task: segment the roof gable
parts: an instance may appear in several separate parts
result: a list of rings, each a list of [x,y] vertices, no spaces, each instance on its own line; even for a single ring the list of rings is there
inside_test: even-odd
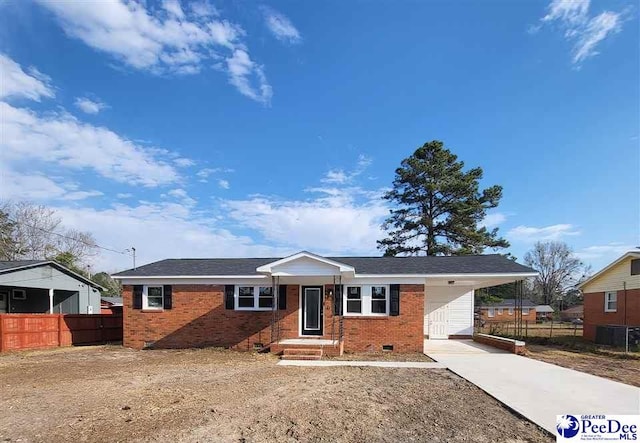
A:
[[[54,261],[48,260],[21,260],[17,261],[0,261],[0,275],[5,275],[13,273],[36,268],[49,266],[74,279],[100,290],[105,290],[105,288],[81,275]]]
[[[637,277],[636,280],[640,281],[640,276],[630,276],[630,264],[629,267],[629,274],[626,275],[626,268],[621,270],[621,267],[625,266],[626,262],[635,259],[640,259],[640,251],[629,251],[611,263],[577,286],[585,293],[592,292],[593,288],[589,289],[588,286],[603,286],[599,284],[599,280],[605,280],[609,274],[624,272],[625,274],[622,278],[628,277],[628,280],[633,280],[633,277]],[[607,289],[622,289],[615,287],[608,288],[606,283],[603,288],[597,287],[596,292]],[[611,280],[618,280],[618,276],[614,276]]]
[[[344,272],[355,272],[352,266],[327,258],[304,251],[298,253],[270,263],[258,267],[256,271],[262,273],[269,273],[275,276],[298,275],[300,276],[305,275],[339,275]]]

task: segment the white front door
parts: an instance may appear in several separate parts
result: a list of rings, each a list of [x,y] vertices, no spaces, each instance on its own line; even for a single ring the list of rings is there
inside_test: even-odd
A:
[[[9,295],[8,291],[0,291],[0,314],[2,313],[6,313],[7,311],[7,307]]]
[[[429,303],[428,308],[429,316],[428,320],[429,326],[429,339],[448,339],[448,303]]]

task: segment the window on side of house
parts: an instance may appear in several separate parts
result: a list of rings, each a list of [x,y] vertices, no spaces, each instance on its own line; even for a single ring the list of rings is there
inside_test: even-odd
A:
[[[497,314],[499,315],[503,315],[504,311],[503,308],[498,308],[497,310]]]
[[[530,311],[530,308],[524,308],[523,306],[522,311],[522,315],[529,315]]]
[[[605,312],[616,312],[617,310],[617,292],[613,291],[609,291],[611,292],[605,292],[605,304],[604,308]]]
[[[258,298],[258,307],[261,308],[269,308],[269,309],[273,307],[273,293],[271,287],[259,287]]]
[[[26,291],[22,289],[13,289],[12,294],[12,299],[17,300],[26,300]]]
[[[631,270],[630,274],[633,275],[640,275],[640,259],[632,259],[631,262]]]
[[[371,286],[371,314],[387,314],[387,290],[386,286]]]
[[[152,310],[160,310],[164,308],[164,290],[163,286],[145,286],[143,293],[143,304],[142,308]]]
[[[346,312],[352,314],[362,314],[362,303],[361,292],[362,288],[354,286],[347,287],[346,308]]]
[[[514,308],[510,307],[509,309],[508,307],[508,313],[509,315],[513,315],[514,313]]]
[[[253,309],[255,306],[254,287],[250,286],[239,286],[238,289],[237,305],[237,309]]]
[[[493,308],[488,308],[487,313],[488,317],[494,317],[495,315],[495,309]]]

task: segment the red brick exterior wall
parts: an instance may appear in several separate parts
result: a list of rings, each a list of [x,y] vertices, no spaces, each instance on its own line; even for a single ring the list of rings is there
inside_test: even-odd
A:
[[[587,340],[595,341],[596,329],[597,325],[625,325],[625,304],[626,306],[626,324],[630,326],[640,326],[640,289],[628,289],[625,296],[625,291],[621,290],[617,291],[617,312],[604,312],[604,292],[588,293],[584,293],[584,326],[583,335]]]
[[[495,317],[488,317],[488,307],[481,307],[481,317],[484,321],[489,322],[513,322],[515,319],[515,314],[516,310],[514,307],[514,313],[509,316],[509,308],[503,308],[503,313],[499,315],[498,308],[494,308]],[[535,308],[530,308],[529,314],[522,314],[522,321],[528,321],[534,323],[536,322],[536,312]]]
[[[271,341],[271,311],[246,311],[226,310],[224,304],[224,285],[172,285],[172,310],[150,311],[132,309],[132,286],[123,286],[124,324],[124,337],[123,342],[125,346],[140,349],[147,345],[162,348],[174,348],[220,346],[246,350],[252,349],[257,342],[267,346]],[[346,351],[382,350],[382,345],[394,345],[394,351],[407,352],[414,351],[421,352],[423,347],[424,289],[423,285],[400,285],[400,315],[392,317],[344,317],[344,342]],[[299,285],[287,285],[287,309],[280,311],[280,339],[299,337]],[[339,336],[339,318],[333,318],[333,286],[325,285],[323,338],[336,340]]]
[[[369,351],[381,351],[383,345],[393,345],[393,352],[422,352],[424,344],[424,285],[400,285],[400,316],[372,317],[344,317],[344,348],[346,352]]]

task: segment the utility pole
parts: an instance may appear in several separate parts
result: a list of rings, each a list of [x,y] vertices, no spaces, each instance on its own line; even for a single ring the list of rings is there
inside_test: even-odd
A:
[[[136,267],[136,249],[135,247],[131,247],[133,260],[133,268],[135,271]]]

